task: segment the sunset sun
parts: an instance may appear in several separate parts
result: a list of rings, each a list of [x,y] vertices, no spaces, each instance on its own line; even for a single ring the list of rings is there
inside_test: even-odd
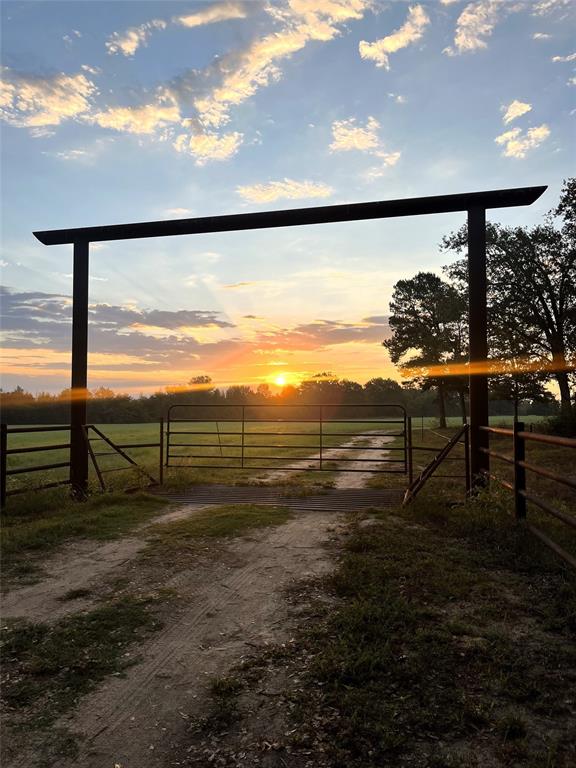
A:
[[[279,375],[275,377],[274,382],[277,386],[282,387],[283,387],[287,384],[286,377],[283,375]]]

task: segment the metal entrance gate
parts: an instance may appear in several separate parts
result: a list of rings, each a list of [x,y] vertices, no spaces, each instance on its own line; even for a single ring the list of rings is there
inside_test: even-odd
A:
[[[168,409],[166,429],[166,467],[189,467],[211,469],[305,471],[332,471],[411,474],[411,460],[409,419],[403,406],[398,404],[356,405],[313,404],[309,405],[194,405],[181,403],[173,405]]]

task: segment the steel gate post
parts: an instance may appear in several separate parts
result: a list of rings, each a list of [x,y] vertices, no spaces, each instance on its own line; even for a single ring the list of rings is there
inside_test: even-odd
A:
[[[410,486],[413,481],[413,458],[412,435],[412,416],[406,416],[405,418],[407,423],[406,426],[406,435],[405,439],[409,440],[408,441],[407,446],[407,462],[408,482]]]
[[[0,427],[0,509],[4,508],[6,502],[7,482],[7,437],[8,435],[6,423],[2,423]]]
[[[473,488],[479,488],[487,483],[487,474],[489,470],[489,456],[480,449],[488,449],[488,434],[479,429],[483,426],[488,426],[488,393],[487,360],[488,355],[487,332],[487,287],[486,264],[486,212],[484,208],[470,208],[468,212],[468,261],[469,283],[469,354],[471,371],[469,380],[470,394],[470,469]]]
[[[241,446],[241,468],[244,468],[245,450],[245,405],[242,405],[242,423]]]
[[[320,458],[319,456],[320,469],[322,472],[323,468],[323,407],[324,406],[320,405],[319,422],[319,428],[320,426],[319,435],[319,440]]]
[[[89,241],[75,241],[73,247],[73,285],[71,387],[70,412],[70,481],[74,495],[82,499],[87,494],[88,478],[88,451],[84,431],[87,420],[87,364],[88,318],[89,264]]]
[[[159,481],[160,485],[163,485],[164,444],[164,418],[161,416],[159,424]]]

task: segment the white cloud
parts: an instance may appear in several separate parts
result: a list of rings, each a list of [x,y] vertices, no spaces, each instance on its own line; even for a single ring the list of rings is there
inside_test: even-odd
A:
[[[241,186],[237,187],[237,192],[245,199],[251,202],[256,202],[263,203],[272,202],[278,199],[296,199],[326,197],[332,195],[334,190],[329,186],[323,183],[317,183],[310,181],[296,181],[286,178],[281,181],[275,181],[264,184]]]
[[[0,117],[10,124],[18,127],[41,128],[45,126],[58,125],[64,120],[77,117],[87,112],[90,107],[90,98],[96,91],[95,85],[82,74],[68,75],[62,73],[52,76],[36,76],[19,74],[5,68],[2,73],[4,78],[0,85]]]
[[[243,134],[236,132],[231,132],[220,136],[214,133],[181,134],[177,136],[173,143],[174,148],[178,151],[192,155],[196,160],[196,165],[202,166],[211,161],[221,161],[229,159],[236,154],[242,142]]]
[[[486,48],[487,44],[485,39],[491,35],[494,28],[500,19],[500,14],[504,7],[504,0],[479,0],[481,1],[468,4],[461,13],[457,21],[454,42],[454,47],[446,47],[443,52],[449,55],[454,55]],[[518,10],[511,3],[510,10]]]
[[[503,121],[505,125],[527,113],[533,109],[531,105],[514,99],[508,106],[503,106],[500,110],[504,112]]]
[[[245,50],[228,55],[218,62],[220,82],[205,95],[196,99],[194,103],[203,125],[220,126],[228,121],[230,108],[241,104],[251,97],[260,89],[279,79],[282,74],[278,63],[301,50],[311,41],[327,42],[340,34],[338,26],[348,21],[362,18],[364,12],[369,6],[372,0],[289,0],[286,6],[269,5],[267,9],[282,25],[281,30],[256,39]],[[180,86],[188,93],[188,83],[181,81]]]
[[[174,17],[173,22],[190,28],[233,19],[239,19],[246,18],[248,14],[248,5],[244,2],[225,2],[206,7],[199,11],[189,14]]]
[[[546,140],[550,134],[550,129],[545,123],[540,126],[528,129],[525,134],[521,129],[517,127],[496,137],[495,142],[504,147],[503,155],[507,157],[520,158],[524,158],[528,151],[536,148]]]
[[[169,208],[164,210],[163,213],[165,216],[172,217],[177,217],[181,218],[188,217],[194,212],[190,209],[181,207],[176,207],[174,208]]]
[[[532,39],[537,40],[543,40],[550,39],[551,35],[547,33],[538,32],[534,32],[532,36]]]
[[[401,27],[390,35],[372,43],[362,40],[359,44],[359,50],[361,58],[374,61],[377,67],[383,67],[389,70],[389,55],[408,46],[421,38],[426,27],[431,21],[421,4],[409,8],[407,20]]]
[[[539,15],[541,16],[549,14],[559,10],[570,9],[573,5],[573,0],[540,0],[535,3],[532,9],[533,15]]]
[[[576,76],[572,76],[567,82],[568,85],[572,86],[576,86]]]
[[[394,166],[401,157],[401,152],[386,152],[382,141],[378,135],[380,124],[376,118],[370,116],[364,126],[358,124],[355,118],[333,122],[332,131],[333,140],[329,147],[332,152],[338,152],[354,150],[364,152],[380,159],[381,163],[367,172],[370,178],[375,178],[382,175],[386,167]]]
[[[106,47],[109,54],[116,54],[120,53],[126,56],[133,56],[139,47],[146,44],[153,31],[165,29],[167,25],[166,21],[157,19],[144,23],[136,27],[132,27],[121,33],[119,32],[113,33],[106,42]]]
[[[345,120],[335,121],[332,126],[333,141],[330,145],[331,152],[357,150],[364,151],[377,150],[380,144],[380,140],[378,136],[378,131],[380,127],[380,123],[374,117],[370,116],[364,126],[358,124],[355,118]]]
[[[112,107],[105,111],[97,113],[91,118],[102,127],[124,132],[140,134],[152,134],[159,129],[171,124],[180,122],[180,110],[175,104],[151,104],[138,107]]]
[[[576,61],[576,53],[574,53],[569,55],[563,56],[556,56],[552,57],[552,62],[569,62]]]
[[[97,75],[101,73],[101,71],[99,68],[90,66],[91,65],[84,64],[82,66],[81,64],[81,69],[93,75]]]
[[[54,152],[55,156],[65,160],[70,160],[75,161],[82,160],[86,160],[89,154],[86,150],[68,150],[64,151]]]

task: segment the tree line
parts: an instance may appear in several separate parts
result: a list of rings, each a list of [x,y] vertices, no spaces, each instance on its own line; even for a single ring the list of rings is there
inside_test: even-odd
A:
[[[237,405],[258,406],[250,415],[259,418],[291,417],[300,418],[311,417],[310,405],[326,404],[333,407],[325,414],[329,417],[338,413],[347,418],[390,415],[392,411],[379,408],[382,404],[397,404],[403,406],[410,416],[435,416],[437,412],[437,400],[432,388],[421,387],[411,382],[401,384],[389,378],[373,378],[364,385],[323,372],[296,386],[286,386],[277,391],[263,383],[255,389],[247,386],[232,386],[225,389],[217,388],[208,375],[193,377],[185,387],[168,387],[165,391],[146,396],[135,397],[125,394],[117,394],[107,388],[101,387],[89,393],[88,404],[88,423],[134,423],[155,421],[166,416],[169,407],[178,404],[201,406],[202,418],[237,418]],[[11,392],[0,392],[0,404],[2,411],[2,421],[10,424],[34,424],[67,423],[69,418],[70,389],[55,395],[44,393],[35,395],[18,387]],[[549,392],[535,401],[527,399],[519,408],[524,413],[551,415],[558,413],[558,403]],[[457,416],[461,413],[457,390],[450,389],[445,393],[444,402],[445,415]],[[495,398],[491,404],[491,412],[496,415],[511,415],[513,406],[508,401]],[[279,410],[277,406],[286,406],[286,410]],[[316,418],[318,413],[314,410],[312,418]],[[221,406],[229,406],[228,412]]]
[[[576,178],[564,181],[558,205],[545,216],[543,223],[531,228],[487,224],[488,338],[491,363],[490,389],[492,398],[512,401],[516,418],[522,402],[529,400],[543,402],[550,398],[549,383],[555,381],[560,397],[560,409],[563,422],[573,428],[576,417],[575,404],[576,368]],[[456,393],[462,413],[465,413],[468,383],[465,364],[468,359],[468,286],[467,225],[442,239],[441,250],[461,257],[443,269],[446,280],[431,272],[421,272],[412,278],[398,281],[394,287],[390,310],[391,338],[383,342],[393,361],[408,375],[413,386],[436,392],[438,412],[441,426],[445,425],[447,397]]]

